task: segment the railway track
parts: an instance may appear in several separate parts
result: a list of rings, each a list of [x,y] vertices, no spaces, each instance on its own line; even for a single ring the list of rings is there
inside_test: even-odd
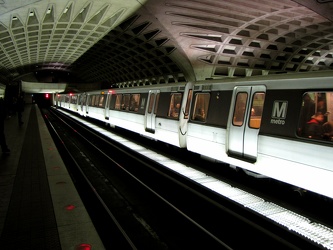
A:
[[[160,163],[147,158],[149,150],[142,153],[143,149],[132,144],[130,148],[112,140],[99,133],[51,109],[44,111],[50,128],[54,130],[53,134],[59,139],[58,145],[73,178],[101,237],[107,249],[182,249],[244,249],[244,245],[258,249],[290,249],[321,248],[317,244],[288,230],[262,216],[227,198],[221,196],[207,188],[166,168]]]

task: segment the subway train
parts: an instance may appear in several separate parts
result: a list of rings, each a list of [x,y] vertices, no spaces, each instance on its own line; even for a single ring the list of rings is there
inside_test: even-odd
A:
[[[238,168],[257,178],[268,177],[289,184],[301,190],[313,192],[333,199],[333,71],[314,72],[245,77],[182,83],[175,83],[100,90],[83,93],[69,93],[55,95],[54,106],[72,111],[86,117],[97,119],[113,127],[120,127],[162,142],[186,149],[208,159],[229,164],[232,168]]]

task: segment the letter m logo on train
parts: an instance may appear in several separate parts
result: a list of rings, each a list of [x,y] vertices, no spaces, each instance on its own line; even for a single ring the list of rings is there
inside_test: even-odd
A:
[[[277,100],[275,101],[274,102],[272,112],[272,118],[277,119],[285,119],[287,114],[288,101],[285,101]]]

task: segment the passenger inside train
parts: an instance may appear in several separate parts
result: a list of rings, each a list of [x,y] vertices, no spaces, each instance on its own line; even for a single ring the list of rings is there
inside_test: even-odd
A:
[[[192,120],[204,122],[206,121],[206,115],[208,111],[209,104],[210,98],[210,94],[208,93],[197,93],[195,97],[195,104],[193,110]]]
[[[323,127],[324,115],[320,112],[316,112],[312,117],[306,124],[304,134],[309,138],[320,138],[323,136],[324,132]]]
[[[116,97],[115,107],[113,107],[117,110],[121,110],[122,108],[122,94],[117,94]]]
[[[333,140],[333,117],[331,117],[331,110],[333,110],[333,93],[329,92],[309,92],[304,94],[300,118],[299,123],[299,128],[298,135],[301,136],[312,139]]]
[[[174,118],[178,118],[179,116],[179,111],[180,111],[182,95],[178,93],[176,93],[171,95],[169,109],[168,116]]]
[[[137,112],[139,108],[140,94],[132,94],[131,97],[130,102],[130,106],[129,110],[132,111],[133,111]]]
[[[199,121],[203,121],[207,120],[204,118],[206,117],[204,108],[198,108],[196,113],[194,119]]]

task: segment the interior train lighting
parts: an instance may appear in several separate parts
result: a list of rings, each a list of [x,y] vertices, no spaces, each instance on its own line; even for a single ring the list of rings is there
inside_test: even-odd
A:
[[[252,210],[290,230],[322,246],[327,249],[333,249],[333,229],[312,220],[285,208],[277,204],[273,203],[239,188],[233,187],[229,184],[215,178],[197,170],[175,161],[167,157],[145,148],[113,133],[97,126],[91,123],[73,115],[63,110],[57,110],[76,120],[88,126],[98,132],[128,147],[153,160],[157,161],[161,164],[170,169],[227,198],[234,201],[248,209]]]

